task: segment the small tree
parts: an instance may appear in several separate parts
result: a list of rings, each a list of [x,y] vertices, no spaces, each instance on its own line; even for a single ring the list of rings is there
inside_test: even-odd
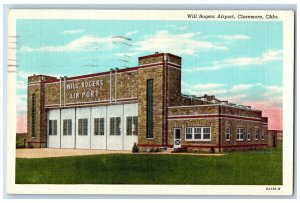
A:
[[[132,148],[132,152],[134,153],[139,152],[139,151],[138,147],[136,143],[135,142]]]

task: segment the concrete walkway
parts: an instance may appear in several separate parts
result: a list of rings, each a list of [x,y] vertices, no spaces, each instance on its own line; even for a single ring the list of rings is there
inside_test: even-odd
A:
[[[16,157],[19,158],[38,158],[57,157],[76,156],[90,155],[103,154],[131,154],[131,151],[113,151],[103,150],[83,149],[63,149],[43,148],[37,148],[35,149],[17,149],[16,152]]]
[[[34,149],[17,149],[16,152],[16,157],[19,158],[43,158],[56,157],[77,156],[91,155],[104,154],[133,154],[131,151],[104,150],[82,149],[63,149],[43,148],[38,148]],[[215,153],[217,154],[201,153],[172,153],[168,151],[164,151],[166,152],[145,152],[133,153],[135,154],[133,155],[146,154],[159,155],[163,154],[176,155],[182,155],[203,156],[221,156],[225,154],[223,154]]]

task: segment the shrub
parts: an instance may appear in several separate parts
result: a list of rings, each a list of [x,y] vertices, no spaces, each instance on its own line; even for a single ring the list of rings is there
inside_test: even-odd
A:
[[[154,147],[150,149],[150,152],[159,152],[160,151],[158,147]]]
[[[132,148],[132,152],[134,153],[139,152],[139,151],[138,147],[136,143],[135,142]]]
[[[27,148],[33,148],[33,146],[29,140],[27,143]]]

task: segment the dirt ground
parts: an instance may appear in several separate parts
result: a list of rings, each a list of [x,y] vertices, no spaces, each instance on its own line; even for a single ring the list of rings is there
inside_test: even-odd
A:
[[[19,158],[43,158],[56,157],[77,156],[91,155],[102,154],[132,154],[132,152],[130,151],[103,150],[83,149],[64,149],[42,148],[37,148],[35,149],[17,149],[16,152],[16,157]],[[148,153],[150,152],[145,152],[133,153],[137,155],[140,154],[150,154],[157,155],[162,154],[179,155],[183,155],[204,156],[221,156],[225,154],[223,154],[215,153],[217,154],[199,153],[171,153],[170,151],[167,151],[163,152],[156,152]]]

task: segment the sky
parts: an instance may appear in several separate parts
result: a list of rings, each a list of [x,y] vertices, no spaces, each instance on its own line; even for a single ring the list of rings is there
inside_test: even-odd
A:
[[[17,132],[27,132],[27,76],[35,74],[42,74],[59,77],[64,76],[73,76],[107,71],[111,68],[117,68],[133,67],[138,65],[138,57],[159,52],[171,53],[182,57],[182,94],[201,96],[205,94],[214,95],[219,99],[239,104],[252,106],[252,108],[262,110],[264,116],[269,117],[269,129],[282,129],[282,53],[283,46],[282,31],[282,23],[277,21],[255,21],[184,21],[108,20],[41,20],[23,19],[17,21],[16,32],[17,62]]]

